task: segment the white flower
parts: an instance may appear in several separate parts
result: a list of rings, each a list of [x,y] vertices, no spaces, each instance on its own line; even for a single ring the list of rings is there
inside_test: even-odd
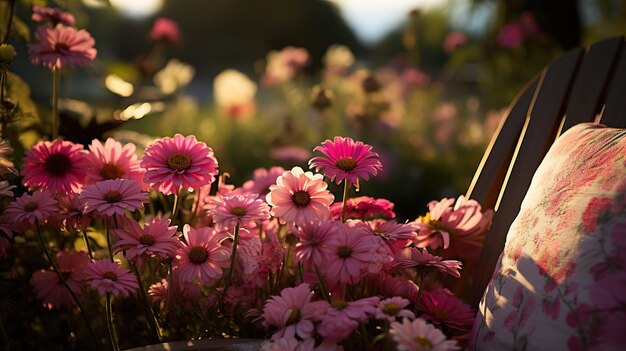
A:
[[[445,335],[431,324],[427,324],[425,320],[418,318],[412,321],[404,317],[402,323],[396,322],[391,323],[391,328],[389,332],[397,344],[397,350],[402,351],[445,351],[460,350],[456,340],[447,340]]]
[[[213,83],[214,93],[214,98],[218,106],[227,108],[236,105],[243,105],[247,104],[253,100],[257,90],[257,85],[245,75],[238,71],[233,69],[227,69],[216,76],[216,77]]]
[[[354,56],[350,49],[346,46],[342,45],[331,45],[327,50],[324,56],[323,60],[326,67],[337,69],[344,69],[354,64],[355,60]]]
[[[154,82],[164,94],[171,94],[187,85],[192,80],[196,70],[191,66],[175,59],[171,59],[164,68],[155,74],[154,78]]]

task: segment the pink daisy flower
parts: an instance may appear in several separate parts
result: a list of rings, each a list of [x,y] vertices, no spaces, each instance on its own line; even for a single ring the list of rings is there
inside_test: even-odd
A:
[[[7,140],[0,139],[0,174],[9,173],[16,174],[14,175],[19,175],[19,171],[15,168],[14,164],[7,156],[13,153],[14,151],[10,144]]]
[[[348,199],[346,203],[346,218],[351,219],[369,220],[379,218],[388,219],[395,218],[396,214],[393,212],[394,204],[390,201],[386,199],[376,199],[366,196],[357,197]],[[342,202],[338,202],[331,205],[331,218],[335,220],[340,220],[343,205]]]
[[[135,153],[136,148],[134,144],[130,143],[123,146],[117,141],[109,137],[103,144],[95,138],[89,146],[91,152],[87,153],[87,159],[88,163],[87,172],[87,182],[90,184],[105,180],[111,180],[120,178],[125,179],[134,179],[138,184],[142,184],[144,174],[145,170],[140,167],[139,161]]]
[[[325,271],[325,277],[332,281],[337,281],[343,284],[355,284],[359,282],[366,273],[376,273],[382,268],[377,250],[380,243],[375,236],[368,230],[362,226],[350,226],[347,224],[338,224],[338,229],[335,235],[328,241],[328,245],[324,248],[326,260]]]
[[[269,219],[269,206],[261,199],[259,199],[257,193],[252,194],[219,196],[209,208],[207,212],[213,216],[214,222],[231,228],[238,224],[244,225],[251,223],[258,223]]]
[[[0,181],[0,196],[4,196],[12,198],[14,197],[14,195],[12,191],[16,186],[14,185],[9,185],[11,184],[7,181],[3,181]]]
[[[165,42],[169,44],[176,44],[180,42],[181,38],[180,31],[178,26],[176,22],[170,19],[164,17],[160,17],[156,19],[150,32],[150,38],[155,41],[161,41]]]
[[[253,175],[253,179],[248,181],[243,184],[242,189],[247,192],[256,193],[261,196],[265,196],[269,191],[270,186],[276,184],[276,179],[284,173],[285,169],[281,167],[277,166],[269,169],[259,168],[255,170]]]
[[[392,297],[397,296],[405,298],[411,301],[415,301],[417,298],[419,290],[418,286],[411,280],[403,276],[393,276],[385,272],[381,273],[376,281],[378,289],[384,297]]]
[[[166,195],[177,194],[181,187],[189,191],[213,183],[218,172],[218,163],[211,148],[204,143],[197,141],[194,135],[184,137],[177,133],[173,138],[167,137],[156,141],[148,146],[141,161],[141,166],[146,169],[144,180]]]
[[[294,255],[298,262],[302,262],[304,266],[309,268],[314,267],[323,267],[326,263],[326,256],[325,252],[328,248],[328,243],[336,234],[339,229],[337,222],[329,221],[306,222],[293,233],[300,239],[296,245],[294,251]]]
[[[55,27],[58,23],[68,26],[75,26],[76,22],[74,16],[70,13],[69,13],[57,8],[44,7],[38,6],[33,6],[33,13],[31,17],[33,21],[38,22],[48,23]]]
[[[97,290],[100,295],[104,295],[107,293],[111,293],[116,297],[123,296],[127,296],[132,293],[135,293],[139,288],[137,277],[119,264],[119,263],[106,260],[92,260],[88,265],[86,269],[86,279],[88,280],[91,287]]]
[[[203,228],[195,229],[186,224],[183,229],[185,240],[187,244],[178,249],[176,253],[176,269],[182,281],[191,282],[197,278],[202,284],[209,286],[219,279],[223,274],[223,268],[229,267],[230,252],[229,248],[222,246],[222,242],[227,238],[227,234],[223,233],[219,233],[212,228],[207,227]]]
[[[37,298],[42,301],[43,305],[49,309],[58,308],[62,306],[72,306],[75,302],[71,295],[67,290],[54,271],[50,270],[42,270],[34,272],[30,280],[31,285],[34,287]],[[82,251],[67,251],[65,252],[58,252],[56,256],[58,266],[66,282],[74,294],[78,297],[80,297],[85,278],[85,270],[90,260],[86,252]]]
[[[142,229],[137,222],[131,219],[124,221],[125,223],[121,229],[114,229],[112,232],[120,239],[114,244],[115,253],[125,251],[125,258],[136,263],[141,267],[147,257],[154,257],[162,259],[174,258],[176,251],[183,245],[176,235],[177,226],[170,226],[171,220],[158,217],[148,222],[147,221]]]
[[[412,321],[404,317],[402,323],[396,322],[391,323],[390,334],[397,345],[397,350],[402,351],[451,351],[460,349],[456,340],[448,340],[442,331],[427,323],[424,319],[418,318]]]
[[[30,189],[38,187],[49,191],[54,194],[60,194],[79,193],[82,187],[86,176],[85,170],[86,164],[85,152],[82,145],[56,139],[52,142],[46,141],[41,141],[32,147],[26,154],[24,159],[23,180],[23,184]]]
[[[12,221],[18,228],[23,229],[29,228],[34,226],[37,220],[39,224],[43,224],[47,221],[54,218],[58,212],[58,203],[47,190],[30,195],[26,193],[9,204],[4,213],[3,216],[10,218]]]
[[[71,67],[88,65],[96,58],[97,51],[94,47],[95,41],[87,31],[83,30],[78,30],[72,27],[67,27],[61,24],[59,24],[52,28],[45,26],[39,26],[35,34],[38,43],[28,45],[29,56],[33,64],[41,64],[51,69],[67,66]]]
[[[449,274],[457,278],[460,278],[459,270],[461,269],[462,264],[460,261],[452,260],[443,260],[442,257],[431,255],[427,250],[413,247],[410,247],[403,250],[396,262],[395,268],[403,269],[415,267],[417,269],[431,268],[440,271],[440,272]]]
[[[143,203],[147,201],[147,194],[141,192],[141,187],[135,180],[122,179],[106,180],[87,186],[78,197],[85,203],[85,213],[89,213],[93,212],[98,215],[103,216],[123,215],[127,211],[133,211],[143,208]]]
[[[304,339],[311,338],[314,334],[314,327],[313,322],[318,304],[310,301],[314,294],[310,289],[309,284],[304,283],[292,288],[286,288],[281,291],[279,296],[273,296],[268,299],[263,309],[264,323],[266,327],[273,326],[279,329],[271,335],[271,339],[274,340],[298,337]]]
[[[420,317],[431,322],[436,325],[444,325],[462,333],[470,333],[475,319],[475,312],[470,306],[466,304],[460,299],[443,289],[438,289],[431,291],[424,291],[422,298],[419,302],[419,309],[423,312]]]
[[[356,329],[360,323],[365,323],[371,316],[376,315],[377,305],[381,299],[375,296],[349,302],[344,300],[336,300],[329,304],[324,301],[319,301],[318,317],[321,321],[316,332],[328,342],[339,342],[348,337],[352,331]]]
[[[406,299],[401,297],[395,296],[381,301],[377,307],[375,318],[382,320],[387,320],[390,322],[395,322],[397,318],[405,318],[414,319],[415,317],[413,312],[405,308],[410,305],[410,301]]]
[[[379,171],[382,171],[382,165],[378,158],[378,154],[371,151],[372,147],[359,141],[355,142],[353,139],[336,136],[333,141],[327,140],[313,150],[322,152],[326,157],[315,157],[309,161],[310,168],[318,171],[323,170],[325,176],[339,184],[345,179],[356,185],[359,177],[368,180],[370,175],[376,176]]]
[[[366,223],[371,227],[373,232],[385,241],[385,242],[390,248],[394,254],[399,252],[407,246],[411,242],[415,235],[415,231],[412,225],[398,223],[393,220],[386,221],[381,219],[377,219]]]
[[[85,202],[76,194],[65,195],[59,198],[59,214],[58,219],[61,223],[64,230],[69,231],[73,231],[77,230],[82,231],[86,230],[92,220],[91,216],[85,214]]]
[[[291,171],[286,171],[276,179],[276,185],[270,186],[270,192],[266,197],[267,202],[272,206],[271,214],[285,222],[299,224],[321,219],[328,218],[329,214],[329,207],[335,198],[327,189],[327,185],[323,180],[323,176],[318,174],[314,175],[310,172],[305,172],[299,167],[294,167]]]
[[[165,302],[167,297],[169,284],[167,279],[163,279],[159,282],[155,283],[150,286],[148,290],[148,294],[151,298],[153,302]]]

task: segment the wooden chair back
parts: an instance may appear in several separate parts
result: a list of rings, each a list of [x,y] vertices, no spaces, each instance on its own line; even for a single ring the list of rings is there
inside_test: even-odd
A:
[[[626,127],[626,48],[623,37],[615,37],[595,43],[587,50],[578,48],[569,51],[552,63],[527,85],[513,102],[486,151],[466,195],[478,201],[485,207],[496,210],[493,223],[486,237],[485,245],[472,280],[467,301],[474,307],[478,305],[486,286],[489,282],[498,259],[503,250],[508,230],[515,218],[535,172],[554,140],[564,131],[581,122],[599,122],[611,127]]]

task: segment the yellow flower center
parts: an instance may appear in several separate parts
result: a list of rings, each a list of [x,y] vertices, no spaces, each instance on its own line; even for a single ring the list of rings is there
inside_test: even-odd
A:
[[[310,202],[310,196],[307,192],[303,190],[300,190],[293,193],[292,198],[292,202],[298,207],[306,207]]]
[[[428,339],[424,337],[420,336],[416,336],[414,339],[415,342],[422,347],[426,348],[431,349],[433,346],[432,342]]]
[[[356,168],[357,164],[352,158],[353,157],[343,157],[338,159],[337,159],[335,163],[335,166],[340,169],[347,172],[354,170]]]
[[[209,255],[207,250],[203,247],[196,246],[191,249],[188,254],[188,257],[191,262],[197,264],[201,264],[207,261]]]
[[[348,304],[347,303],[345,300],[336,300],[332,302],[331,301],[331,306],[336,309],[338,310],[342,310],[346,308]]]
[[[104,179],[102,180],[112,180],[120,178],[124,175],[124,171],[117,164],[109,162],[110,163],[105,163],[100,171],[99,175]]]
[[[401,308],[398,304],[391,302],[386,304],[385,305],[382,309],[382,312],[390,316],[396,316],[401,309]]]
[[[238,217],[241,217],[247,214],[246,210],[242,207],[235,207],[231,209],[231,214]]]
[[[295,324],[299,322],[301,318],[301,311],[296,307],[290,307],[287,309],[291,311],[291,313],[286,323],[286,325],[290,325]]]
[[[103,197],[106,202],[109,203],[115,203],[121,201],[123,197],[121,193],[118,191],[110,191],[106,193],[105,193]]]
[[[191,165],[192,161],[190,157],[186,154],[177,152],[173,152],[175,153],[170,154],[167,161],[169,168],[175,171],[187,170]]]

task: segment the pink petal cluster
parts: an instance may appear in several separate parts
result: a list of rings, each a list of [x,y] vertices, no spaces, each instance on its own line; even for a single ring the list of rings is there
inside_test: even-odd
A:
[[[424,291],[422,298],[419,302],[419,309],[423,312],[420,317],[431,322],[436,325],[444,325],[449,328],[453,329],[462,333],[470,333],[475,319],[475,312],[470,306],[466,304],[460,299],[456,297],[449,292],[443,289],[438,289],[431,291]]]
[[[370,220],[376,218],[395,218],[396,216],[393,210],[394,204],[390,201],[386,199],[377,199],[366,196],[360,196],[362,197],[349,198],[346,203],[346,218],[351,219]],[[331,218],[335,220],[340,220],[343,205],[342,202],[337,202],[331,205]]]
[[[411,224],[404,224],[398,223],[394,220],[390,220],[386,221],[382,219],[376,219],[367,223],[375,234],[382,238],[389,247],[393,253],[397,253],[404,249],[412,240],[416,234],[414,228]]]
[[[455,50],[464,45],[468,42],[468,37],[464,32],[458,31],[453,32],[449,33],[445,36],[443,47],[445,52],[449,54],[453,53]]]
[[[329,140],[324,141],[321,146],[318,146],[313,150],[322,152],[326,157],[315,157],[309,161],[310,168],[318,171],[322,170],[325,176],[339,184],[345,179],[352,184],[357,184],[359,177],[368,180],[370,175],[375,176],[382,170],[382,165],[379,159],[379,155],[372,151],[372,146],[365,144],[359,140],[355,142],[352,138],[336,136],[333,141]]]
[[[267,56],[267,60],[266,69],[263,75],[262,80],[263,84],[270,86],[272,85],[281,83],[290,79],[301,69],[309,63],[309,54],[305,49],[288,46],[278,52],[274,51],[269,53]]]
[[[441,257],[432,255],[425,249],[411,247],[405,249],[401,252],[400,256],[396,261],[395,268],[405,269],[414,267],[419,269],[428,268],[432,268],[444,273],[449,274],[457,278],[460,278],[459,270],[461,269],[462,264],[460,261],[452,260],[445,260]]]
[[[143,208],[143,203],[147,201],[147,194],[140,191],[142,186],[133,180],[123,179],[119,179],[112,180],[106,180],[87,186],[79,196],[79,199],[85,203],[85,213],[94,213],[100,216],[111,217],[115,215],[123,215],[127,211],[134,211]]]
[[[125,296],[136,292],[139,288],[137,277],[124,268],[119,263],[106,260],[92,260],[88,265],[86,269],[86,277],[91,287],[97,290],[100,295],[112,294],[116,297]]]
[[[414,319],[415,317],[414,313],[410,310],[405,308],[411,304],[411,302],[403,297],[394,296],[380,301],[376,311],[375,318],[382,320],[387,320],[390,322],[394,322],[398,318],[405,318]]]
[[[157,217],[145,223],[143,228],[133,219],[124,220],[123,228],[111,230],[120,239],[115,243],[114,248],[116,253],[124,250],[126,259],[136,263],[140,268],[147,257],[152,257],[162,259],[174,258],[176,251],[183,245],[176,235],[177,226],[170,226],[171,220]]]
[[[456,340],[448,340],[442,331],[429,324],[424,320],[420,318],[411,321],[410,319],[404,318],[402,322],[395,322],[391,323],[391,327],[389,332],[396,344],[397,350],[402,351],[451,351],[460,349]]]
[[[377,306],[380,300],[378,297],[373,296],[354,301],[336,300],[329,304],[325,301],[318,302],[319,306],[318,315],[320,322],[316,332],[328,342],[340,342],[349,336],[351,332],[359,326],[359,323],[364,323],[372,316],[376,314]]]
[[[170,19],[164,17],[160,17],[156,19],[150,32],[150,38],[155,41],[161,41],[170,44],[178,44],[181,40],[181,36],[179,28],[177,23]]]
[[[86,175],[85,169],[87,163],[84,150],[82,145],[57,139],[51,142],[47,141],[40,141],[27,151],[24,160],[24,167],[22,173],[23,177],[23,184],[31,189],[38,188],[48,190],[54,194],[60,194],[79,193],[83,185]]]
[[[258,194],[253,193],[249,194],[218,196],[207,209],[207,213],[213,216],[213,221],[226,227],[234,227],[237,223],[244,226],[264,221],[270,219],[269,211],[269,207],[266,202],[258,198]]]
[[[55,218],[58,211],[58,203],[47,190],[30,195],[26,193],[9,204],[2,217],[10,218],[13,223],[20,229],[32,228],[37,222],[41,225],[45,224],[48,221]]]
[[[88,163],[87,172],[87,183],[92,184],[104,180],[111,180],[120,178],[125,179],[134,179],[138,184],[142,183],[145,171],[140,166],[139,161],[135,152],[136,148],[134,144],[130,143],[123,146],[117,141],[109,137],[103,144],[95,138],[89,146],[91,152],[87,153],[87,159]]]
[[[271,340],[284,339],[298,337],[305,339],[312,337],[314,332],[314,327],[313,322],[318,308],[316,303],[310,302],[314,294],[310,289],[310,285],[304,283],[292,288],[286,288],[281,291],[279,296],[273,296],[268,299],[263,309],[264,324],[268,327],[272,326],[279,329],[272,334]]]
[[[294,167],[290,171],[286,171],[276,179],[276,184],[270,187],[270,192],[266,197],[267,202],[272,206],[270,213],[285,222],[299,224],[330,217],[329,207],[335,198],[327,189],[327,185],[323,180],[323,176],[309,172],[305,172],[299,167]]]
[[[166,195],[178,194],[181,188],[190,191],[214,182],[218,171],[218,163],[211,148],[204,143],[197,141],[195,136],[191,135],[186,137],[177,134],[172,138],[167,137],[156,141],[147,147],[141,161],[141,166],[146,169],[144,181]]]
[[[33,13],[31,19],[36,22],[40,22],[47,23],[53,26],[55,26],[60,23],[66,26],[75,26],[76,23],[75,18],[72,14],[57,8],[44,7],[40,6],[33,6]]]
[[[254,171],[253,175],[253,179],[246,182],[242,185],[242,190],[247,192],[256,193],[261,196],[265,196],[269,191],[270,186],[276,184],[276,179],[284,173],[285,169],[282,167],[276,166],[269,169],[259,168]]]
[[[186,282],[191,282],[198,278],[200,283],[209,286],[213,285],[223,274],[223,268],[229,267],[230,251],[227,247],[222,246],[222,242],[227,238],[227,234],[219,232],[212,228],[208,227],[195,229],[186,224],[183,229],[184,236],[186,243],[176,253],[176,257],[175,268],[181,279]]]
[[[28,45],[29,56],[33,64],[40,64],[52,69],[59,69],[63,67],[85,66],[91,63],[96,57],[97,51],[94,47],[95,41],[87,31],[83,30],[78,30],[72,27],[67,27],[59,23],[53,28],[45,26],[40,26],[35,33],[38,43]]]
[[[72,305],[76,303],[53,270],[42,270],[34,272],[30,280],[31,285],[34,287],[37,298],[49,309]],[[58,266],[68,286],[77,297],[80,297],[85,279],[85,269],[89,262],[89,257],[86,252],[80,251],[64,251],[57,253],[56,258]]]
[[[71,194],[59,197],[59,206],[58,221],[61,222],[61,228],[67,231],[85,231],[91,222],[92,216],[85,213],[85,201],[76,194]]]
[[[336,235],[340,225],[336,222],[323,220],[304,223],[293,233],[299,238],[299,242],[295,245],[294,254],[297,261],[302,263],[305,267],[309,268],[316,267],[320,268],[325,266],[327,262],[326,252],[331,248],[329,243]]]

